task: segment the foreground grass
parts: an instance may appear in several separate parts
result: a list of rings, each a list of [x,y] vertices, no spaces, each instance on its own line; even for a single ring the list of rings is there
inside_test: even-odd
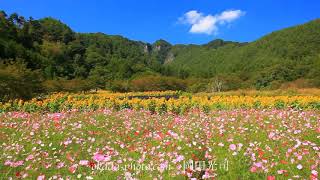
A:
[[[56,179],[60,177],[75,179],[115,179],[119,178],[134,179],[168,178],[181,179],[191,178],[202,179],[216,177],[220,179],[270,179],[274,177],[278,179],[307,178],[317,179],[320,160],[319,142],[320,134],[320,111],[270,110],[239,109],[237,110],[227,110],[213,111],[207,114],[197,110],[193,110],[183,115],[176,115],[171,113],[153,114],[147,111],[124,110],[120,111],[102,110],[83,112],[38,113],[11,112],[0,115],[0,172],[1,178]],[[145,168],[149,166],[152,170]]]

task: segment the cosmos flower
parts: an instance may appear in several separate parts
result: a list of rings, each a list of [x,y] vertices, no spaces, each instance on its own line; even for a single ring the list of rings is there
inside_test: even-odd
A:
[[[230,150],[235,151],[237,148],[238,147],[234,144],[230,144],[229,147]]]
[[[267,176],[267,180],[276,180],[275,176]]]
[[[79,165],[85,166],[89,165],[89,161],[87,160],[80,160]]]
[[[310,179],[313,180],[317,180],[318,178],[318,172],[316,170],[312,170],[311,172]]]
[[[93,157],[93,161],[94,160],[97,162],[103,162],[110,161],[111,157],[108,155],[101,154],[99,153],[95,153]]]
[[[159,169],[160,173],[163,173],[164,171],[168,166],[168,161],[163,161],[165,162],[161,163]]]
[[[301,170],[303,167],[301,164],[299,164],[295,167],[297,167],[297,169]]]
[[[45,175],[39,175],[37,178],[37,180],[45,180]]]

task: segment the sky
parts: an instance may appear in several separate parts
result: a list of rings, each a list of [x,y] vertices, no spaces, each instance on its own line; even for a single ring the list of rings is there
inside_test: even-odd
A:
[[[203,44],[215,39],[220,39],[244,42],[251,42],[267,34],[280,29],[304,23],[320,17],[320,0],[314,0],[223,0],[133,0],[29,0],[0,0],[0,10],[4,10],[8,15],[15,12],[20,15],[37,19],[49,16],[60,20],[65,23],[77,32],[100,32],[113,35],[121,35],[133,40],[137,40],[152,43],[159,39],[163,39],[173,44]]]

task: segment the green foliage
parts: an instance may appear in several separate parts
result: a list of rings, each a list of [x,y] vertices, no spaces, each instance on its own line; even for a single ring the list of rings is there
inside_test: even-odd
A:
[[[130,85],[131,90],[136,91],[154,91],[173,90],[180,90],[185,91],[187,87],[184,81],[180,79],[172,77],[158,76],[144,76],[146,77],[141,77],[131,80]]]
[[[320,69],[320,19],[308,23],[272,33],[254,42],[248,43],[239,43],[217,39],[203,45],[172,45],[164,40],[159,40],[151,44],[138,41],[133,41],[123,37],[108,35],[101,33],[74,33],[70,27],[58,20],[49,17],[38,20],[31,18],[27,19],[17,14],[8,15],[1,10],[0,15],[0,63],[4,63],[9,59],[15,66],[2,65],[0,69],[2,86],[7,88],[1,89],[1,98],[8,98],[16,96],[27,98],[36,93],[36,89],[44,89],[48,92],[57,91],[85,91],[91,88],[105,88],[117,91],[170,90],[186,90],[192,92],[207,91],[213,78],[219,77],[223,84],[222,90],[230,90],[242,88],[275,89],[282,87],[287,83],[301,81],[312,87],[320,87],[319,73]],[[16,72],[7,70],[17,66],[17,64],[24,64],[22,70],[26,75],[25,79],[19,75],[21,68]],[[25,95],[17,90],[23,88],[22,81],[26,84],[31,84]],[[46,79],[45,83],[38,83],[42,78]],[[14,91],[16,95],[9,94]]]
[[[247,43],[241,43],[229,41],[225,41],[221,39],[218,39],[211,41],[208,43],[202,46],[209,48],[208,49],[214,48],[212,49],[216,49],[223,46],[230,44],[241,46],[241,45],[245,45]]]
[[[196,93],[199,92],[203,92],[207,90],[208,83],[207,85],[207,83],[203,83],[203,82],[201,83],[195,83],[189,86],[187,89],[188,92]]]
[[[46,92],[58,92],[62,91],[67,92],[75,92],[84,91],[88,91],[94,88],[94,86],[92,82],[86,80],[76,79],[68,80],[60,79],[58,80],[48,80],[43,82],[42,84]]]
[[[128,80],[118,80],[111,82],[107,88],[108,89],[112,90],[114,92],[125,92],[129,91],[130,86]]]
[[[51,41],[67,43],[73,40],[74,38],[74,33],[68,26],[57,20],[52,18],[43,18],[45,19],[41,19],[40,22],[43,32],[43,38],[49,41]]]
[[[6,100],[19,98],[20,99],[29,99],[34,96],[34,95],[42,92],[43,90],[40,84],[42,80],[41,75],[38,71],[32,71],[26,68],[25,64],[19,63],[16,63],[12,64],[0,64],[0,101],[6,101]]]
[[[188,69],[188,73],[192,76],[206,78],[220,75],[240,78],[242,82],[238,85],[245,84],[252,86],[256,86],[258,89],[272,86],[272,82],[276,81],[281,84],[285,82],[289,82],[301,78],[311,77],[309,79],[315,79],[319,65],[318,61],[320,48],[319,44],[320,40],[320,19],[304,24],[272,33],[254,42],[239,44],[230,42],[228,43],[221,40],[215,40],[203,46],[190,45],[184,46],[175,46],[171,50],[175,56],[174,60],[167,64],[167,71],[178,77],[182,69]],[[314,81],[314,85],[318,84]]]

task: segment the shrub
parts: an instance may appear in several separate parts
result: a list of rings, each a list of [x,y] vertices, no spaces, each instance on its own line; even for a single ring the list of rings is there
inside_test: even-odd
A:
[[[39,71],[32,71],[26,68],[25,64],[21,63],[16,63],[14,64],[1,64],[0,71],[0,101],[6,101],[12,99],[29,99],[33,97],[35,95],[43,92],[43,89],[41,85],[42,79],[42,77]]]
[[[66,80],[60,79],[58,80],[48,80],[44,82],[43,83],[44,89],[45,87],[46,92],[60,92],[58,91],[72,92],[89,91],[89,90],[94,88],[92,83],[90,81],[78,79]]]
[[[186,89],[186,85],[182,79],[177,78],[173,77],[155,76],[143,76],[145,77],[141,77],[131,80],[130,85],[132,91],[155,91],[174,90],[180,90],[184,91]]]

